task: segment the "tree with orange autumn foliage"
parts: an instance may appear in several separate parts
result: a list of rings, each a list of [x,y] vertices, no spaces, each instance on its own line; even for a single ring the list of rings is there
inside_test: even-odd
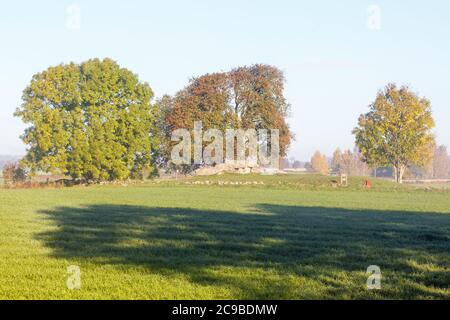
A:
[[[317,150],[311,159],[311,164],[312,168],[314,171],[323,175],[328,175],[329,173],[329,168],[327,159],[325,155],[323,155],[318,151]]]
[[[161,108],[163,112],[163,129],[167,143],[169,144],[171,131],[182,128],[192,130],[196,121],[202,121],[203,130],[218,129],[225,133],[225,129],[265,129],[269,131],[274,128],[279,130],[281,156],[285,156],[293,136],[286,121],[290,106],[283,95],[285,79],[283,72],[273,66],[265,65],[255,65],[248,67],[240,67],[228,72],[211,73],[191,79],[188,85],[173,97],[165,97]],[[270,133],[267,138],[270,142]]]

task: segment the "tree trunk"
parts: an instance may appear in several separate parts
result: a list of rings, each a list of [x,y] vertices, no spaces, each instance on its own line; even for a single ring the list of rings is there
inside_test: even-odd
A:
[[[405,169],[405,166],[401,165],[396,165],[398,166],[394,166],[394,173],[395,179],[397,183],[402,184],[403,182],[403,177]]]

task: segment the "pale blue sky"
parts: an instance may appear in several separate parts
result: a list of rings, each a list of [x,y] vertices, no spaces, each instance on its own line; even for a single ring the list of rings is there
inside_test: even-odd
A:
[[[359,114],[366,112],[368,104],[373,100],[378,89],[391,81],[410,85],[413,89],[431,100],[437,125],[436,132],[439,143],[450,145],[450,1],[424,1],[400,0],[256,1],[235,0],[221,1],[110,1],[22,1],[1,1],[0,10],[1,75],[0,80],[0,129],[0,154],[23,154],[25,149],[18,137],[25,126],[11,115],[20,103],[21,93],[34,74],[52,65],[73,61],[78,62],[95,57],[110,57],[139,75],[141,79],[149,83],[157,96],[174,93],[185,85],[191,76],[217,71],[228,70],[235,66],[262,63],[272,64],[286,72],[286,95],[292,106],[292,117],[288,120],[297,138],[291,148],[290,155],[306,161],[317,148],[330,155],[336,147],[352,148],[354,140],[351,133]],[[76,4],[81,10],[80,30],[67,29],[67,7]],[[381,29],[377,31],[367,27],[369,5],[377,5],[381,10]]]

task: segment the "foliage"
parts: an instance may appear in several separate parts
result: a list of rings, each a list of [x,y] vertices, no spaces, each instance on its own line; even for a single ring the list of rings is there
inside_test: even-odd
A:
[[[311,164],[312,168],[314,171],[323,175],[328,175],[329,173],[329,168],[327,159],[325,155],[323,155],[318,151],[316,151],[311,160]]]
[[[349,150],[345,150],[343,153],[339,148],[333,153],[332,166],[332,170],[336,173],[342,174],[346,174],[350,176],[365,176],[369,174],[369,169],[367,165],[363,160],[361,155],[357,149],[355,152]]]
[[[411,165],[425,166],[431,159],[430,147],[434,142],[434,138],[430,131],[435,127],[431,112],[431,103],[425,98],[421,98],[407,87],[397,88],[396,84],[388,84],[384,91],[379,92],[374,102],[370,106],[370,111],[360,116],[358,126],[353,132],[356,136],[356,143],[369,166],[393,166],[397,182],[401,182],[406,168]]]
[[[433,177],[439,179],[444,179],[449,177],[450,168],[449,167],[450,163],[449,162],[449,157],[448,153],[447,148],[446,146],[440,146],[435,150],[433,160]]]
[[[290,107],[283,95],[285,78],[282,72],[274,67],[266,65],[253,65],[255,66],[237,68],[229,72],[212,73],[191,79],[187,87],[180,91],[173,97],[165,97],[160,101],[164,108],[163,130],[166,136],[166,145],[170,145],[170,136],[172,131],[178,129],[185,129],[192,130],[195,121],[201,121],[203,125],[203,130],[218,129],[224,133],[226,129],[278,129],[280,133],[280,146],[281,156],[285,156],[290,143],[293,136],[286,122]],[[166,162],[170,159],[166,150]]]
[[[286,122],[290,107],[284,96],[284,88],[285,78],[283,72],[275,67],[267,65],[258,64],[248,67],[242,67],[232,70],[229,74],[232,87],[231,95],[233,99],[232,106],[234,113],[238,120],[239,127],[246,129],[252,128],[257,129],[280,129],[280,147],[281,157],[285,156],[288,148],[293,137]]]
[[[8,163],[3,166],[2,176],[6,184],[17,183],[21,183],[26,181],[27,177],[27,172],[17,163]]]
[[[7,182],[13,181],[14,173],[16,169],[16,164],[12,163],[7,163],[9,164],[5,164],[2,171],[2,176],[6,183]]]
[[[335,171],[337,173],[342,173],[343,167],[342,169],[343,161],[343,154],[340,148],[337,148],[333,154],[332,163],[331,162],[332,170]]]
[[[14,113],[26,123],[30,124],[22,138],[29,149],[24,162],[34,172],[38,170],[70,176],[74,179],[101,181],[123,180],[129,178],[140,178],[145,170],[151,170],[152,155],[157,146],[157,137],[152,132],[158,111],[151,104],[153,93],[148,84],[140,82],[136,75],[109,59],[100,60],[94,59],[78,65],[73,63],[49,68],[45,71],[34,75],[32,81],[24,91],[22,106]]]

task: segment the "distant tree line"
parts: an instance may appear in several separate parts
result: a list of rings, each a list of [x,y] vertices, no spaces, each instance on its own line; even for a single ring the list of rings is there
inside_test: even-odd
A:
[[[450,163],[448,151],[446,146],[441,145],[434,148],[431,152],[431,158],[430,162],[426,165],[422,167],[414,166],[410,166],[407,170],[405,174],[408,178],[417,179],[445,179],[449,177],[450,171]]]
[[[371,171],[372,171],[364,160],[360,152],[356,149],[353,151],[348,150],[342,151],[338,147],[331,157],[324,156],[320,151],[316,151],[312,157],[310,162],[304,166],[311,171],[325,175],[331,174],[338,175],[345,174],[351,176],[364,176],[371,175]]]
[[[310,162],[303,163],[299,162],[301,168],[305,168],[312,172],[323,174],[345,174],[351,176],[381,176],[386,177],[394,175],[393,169],[389,167],[371,167],[365,162],[363,157],[357,148],[353,152],[349,150],[342,151],[338,148],[330,158],[316,151]],[[431,155],[431,159],[424,167],[413,165],[407,167],[404,174],[407,179],[446,179],[450,177],[450,160],[447,147],[442,145],[430,151]]]

